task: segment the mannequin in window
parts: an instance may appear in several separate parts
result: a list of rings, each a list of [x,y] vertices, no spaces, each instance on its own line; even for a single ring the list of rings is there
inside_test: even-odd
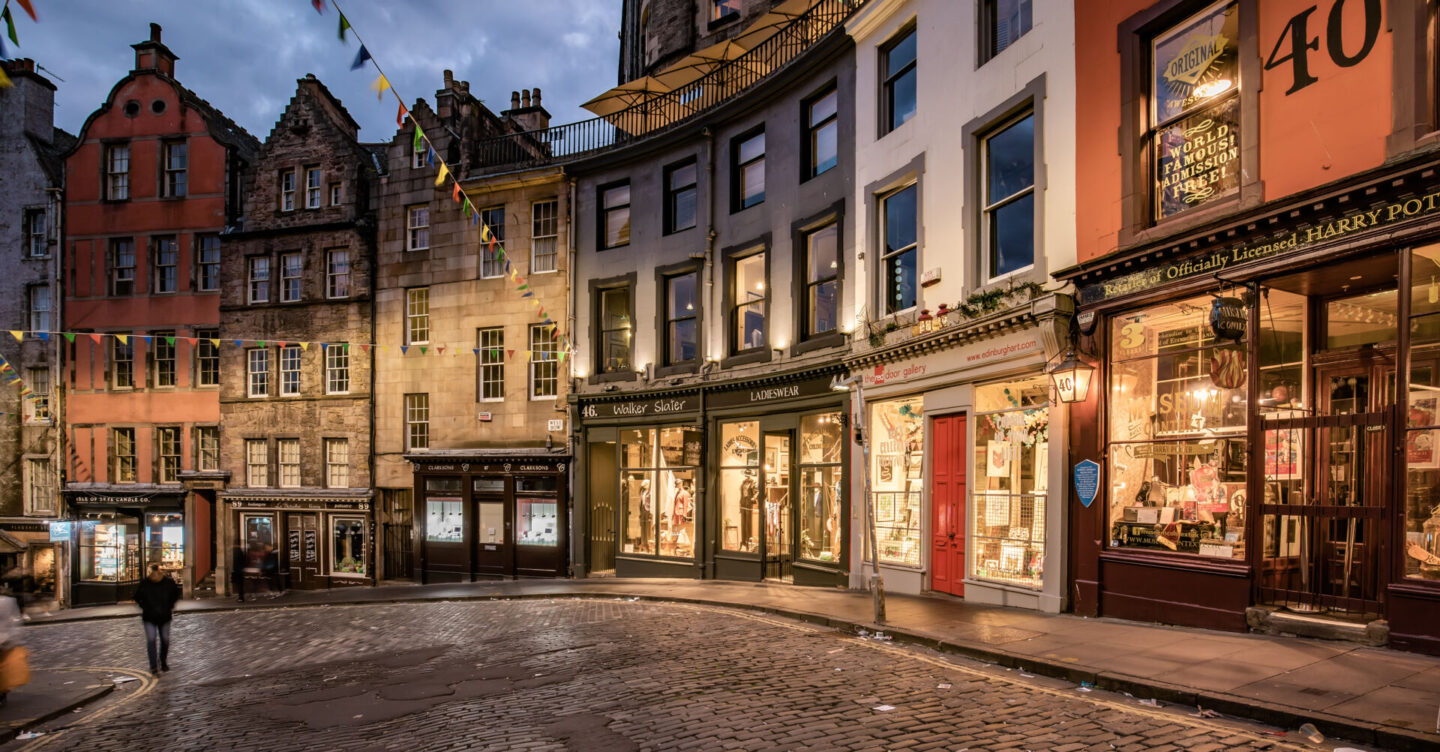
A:
[[[641,480],[640,502],[639,515],[640,519],[642,540],[637,548],[642,552],[652,552],[652,547],[654,540],[651,530],[653,519],[653,511],[651,505],[651,496],[650,479]]]
[[[741,533],[742,545],[748,550],[754,550],[755,544],[754,533],[754,521],[758,510],[759,500],[759,489],[754,469],[747,469],[740,487]]]

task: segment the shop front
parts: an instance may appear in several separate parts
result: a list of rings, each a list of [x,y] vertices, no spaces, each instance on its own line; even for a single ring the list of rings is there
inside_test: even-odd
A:
[[[158,564],[178,582],[185,581],[186,550],[185,491],[166,489],[128,493],[66,490],[65,496],[77,522],[73,530],[71,602],[75,606],[110,604],[128,600],[149,564]]]
[[[852,357],[846,364],[860,376],[869,444],[869,508],[854,511],[852,539],[867,553],[851,570],[851,586],[864,588],[872,568],[864,514],[873,513],[879,569],[888,591],[905,593],[936,592],[982,602],[1057,612],[1064,606],[1063,496],[1049,492],[1063,481],[1064,441],[1051,441],[1052,421],[1063,438],[1064,412],[1053,408],[1050,378],[1045,374],[1046,354],[1058,349],[1058,333],[1069,325],[1070,299],[1047,296],[1020,309],[982,321],[944,321],[926,327],[912,338]],[[851,479],[859,499],[865,478]]]
[[[1440,247],[1432,241],[1440,227],[1440,189],[1433,166],[1425,164],[1240,220],[1198,242],[1147,250],[1144,264],[1121,258],[1068,273],[1081,290],[1081,350],[1100,367],[1088,400],[1073,407],[1070,464],[1089,459],[1102,465],[1095,504],[1071,503],[1075,610],[1080,613],[1240,630],[1295,613],[1382,635],[1387,624],[1391,645],[1440,653],[1440,447],[1440,335]]]
[[[64,534],[69,532],[69,523],[63,520],[55,521],[16,518],[0,520],[0,531],[8,535],[17,545],[3,547],[16,549],[8,557],[5,578],[16,593],[21,594],[26,602],[54,602],[59,600],[61,594],[57,587],[61,563],[66,551],[63,540],[52,540],[51,525],[64,526]]]
[[[230,516],[228,523],[233,533],[227,563],[232,567],[241,557],[262,581],[247,586],[308,590],[374,585],[374,536],[373,491],[366,489],[333,489],[287,492],[274,489],[235,489],[220,494]]]
[[[567,571],[568,521],[568,454],[543,451],[482,451],[444,450],[406,456],[414,466],[419,546],[416,565],[422,582],[454,582],[523,577],[564,577]]]

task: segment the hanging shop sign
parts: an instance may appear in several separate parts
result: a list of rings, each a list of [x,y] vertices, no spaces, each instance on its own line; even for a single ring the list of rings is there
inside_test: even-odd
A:
[[[48,528],[50,542],[66,542],[71,540],[71,523],[68,521],[51,521]]]
[[[581,419],[592,420],[644,417],[659,417],[696,412],[699,406],[699,398],[697,394],[668,395],[635,400],[608,402],[593,402],[582,404],[580,409]]]
[[[1247,373],[1245,352],[1243,348],[1235,347],[1222,347],[1212,350],[1209,363],[1211,379],[1215,386],[1222,389],[1239,389],[1244,386]]]
[[[1233,297],[1216,297],[1213,301],[1210,316],[1210,326],[1216,338],[1221,339],[1240,340],[1246,335],[1248,326],[1248,308],[1242,299]]]

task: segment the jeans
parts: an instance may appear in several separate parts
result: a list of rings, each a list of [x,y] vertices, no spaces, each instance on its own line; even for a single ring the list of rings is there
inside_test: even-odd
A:
[[[168,652],[171,623],[155,624],[147,621],[143,621],[147,645],[147,653],[151,670],[155,671],[162,667],[168,667]]]

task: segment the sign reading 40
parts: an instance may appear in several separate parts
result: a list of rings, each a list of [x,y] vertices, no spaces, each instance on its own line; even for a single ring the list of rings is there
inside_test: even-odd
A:
[[[1319,9],[1316,4],[1290,18],[1277,40],[1264,66],[1266,71],[1281,67],[1288,61],[1293,72],[1293,83],[1286,92],[1287,96],[1317,82],[1318,78],[1310,73],[1310,54],[1319,50],[1319,36],[1312,36],[1309,30],[1310,17]],[[1326,36],[1326,49],[1332,61],[1339,67],[1353,67],[1363,61],[1373,49],[1381,28],[1381,0],[1362,0],[1364,5],[1364,27],[1361,33],[1357,50],[1353,53],[1346,51],[1347,42],[1354,44],[1354,39],[1347,39],[1347,32],[1344,26],[1343,13],[1347,0],[1335,0],[1330,8],[1325,26]]]

